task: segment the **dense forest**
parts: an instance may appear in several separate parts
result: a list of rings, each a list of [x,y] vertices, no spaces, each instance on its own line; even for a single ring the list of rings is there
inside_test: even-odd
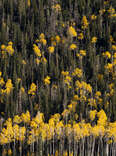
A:
[[[8,155],[19,156],[116,156],[116,10],[116,0],[0,0],[0,87],[0,155],[4,156]]]

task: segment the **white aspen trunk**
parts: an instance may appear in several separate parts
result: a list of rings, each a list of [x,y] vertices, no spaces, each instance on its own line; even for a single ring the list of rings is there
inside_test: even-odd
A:
[[[92,156],[94,156],[94,152],[95,142],[95,138],[93,138],[92,150],[91,155]]]
[[[22,144],[20,140],[20,156],[22,156]]]
[[[82,145],[83,151],[82,149],[83,156],[84,156],[84,154],[85,146],[84,148],[85,139],[84,137],[82,141]]]
[[[53,135],[53,156],[55,153],[54,146],[55,148],[54,143],[54,132]]]
[[[32,144],[32,151],[34,154],[34,141]],[[34,137],[34,132],[33,134],[33,139]]]
[[[99,156],[99,143],[98,145],[97,156]]]
[[[50,156],[52,152],[52,147],[51,142],[50,140]]]
[[[106,156],[109,156],[109,144],[106,144]]]
[[[76,156],[76,143],[74,138],[74,156]]]
[[[81,142],[80,140],[79,146],[79,150],[80,154],[79,152],[80,156],[82,156],[82,150],[81,146]]]
[[[39,145],[38,142],[38,137],[36,141],[37,143],[36,155],[37,156],[39,155],[38,150]]]
[[[13,155],[15,156],[15,140],[14,138],[14,142],[13,151]]]
[[[43,156],[44,150],[44,141],[42,141],[42,156]]]

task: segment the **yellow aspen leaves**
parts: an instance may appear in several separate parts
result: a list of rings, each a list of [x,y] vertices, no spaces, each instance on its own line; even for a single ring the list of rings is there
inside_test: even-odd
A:
[[[3,78],[0,78],[0,86],[4,86],[5,82]]]
[[[81,23],[82,23],[82,29],[86,29],[88,27],[89,23],[86,16],[83,16]]]
[[[60,12],[61,11],[61,7],[60,4],[56,4],[52,6],[52,9],[56,11],[56,12]]]
[[[22,122],[22,120],[20,116],[16,115],[15,114],[13,121],[14,123],[18,124]]]
[[[24,60],[22,60],[22,64],[25,65],[26,65],[26,61]]]
[[[60,43],[61,39],[59,35],[56,35],[55,39],[57,43]]]
[[[95,37],[92,37],[91,42],[92,43],[96,43],[97,41],[97,37],[93,36]]]
[[[90,113],[90,119],[93,121],[94,120],[97,113],[97,111],[95,110],[91,110]]]
[[[41,33],[39,37],[40,40],[36,40],[36,42],[40,42],[41,43],[45,46],[47,43],[47,41],[46,41],[44,33]]]
[[[107,11],[104,9],[100,9],[99,12],[100,15],[102,15]]]
[[[0,70],[0,78],[2,76],[2,72]]]
[[[33,46],[34,54],[35,52],[36,56],[41,57],[41,52],[37,45],[35,43]]]
[[[55,48],[53,47],[55,46],[49,46],[48,49],[49,54],[50,53],[54,53]]]
[[[8,41],[8,46],[6,47],[6,51],[11,55],[13,55],[14,51],[13,46],[12,48],[13,43],[10,41],[9,43]]]
[[[81,56],[86,56],[86,51],[84,50],[80,50],[79,52]]]
[[[111,14],[115,13],[115,9],[112,7],[111,7],[106,11],[109,11],[107,12]]]
[[[44,84],[47,85],[51,84],[50,83],[50,79],[52,79],[48,76],[46,76],[44,80]]]
[[[8,149],[8,156],[11,156],[12,154],[12,150],[10,149]]]
[[[7,94],[8,96],[10,94],[13,89],[13,87],[12,80],[10,79],[8,79],[5,85],[5,89],[2,90],[2,92]]]
[[[71,50],[75,50],[77,48],[76,44],[71,44],[69,48]]]
[[[90,106],[97,107],[96,102],[97,101],[93,98],[89,98],[91,99],[88,99],[88,103]]]
[[[79,33],[77,37],[78,37],[79,40],[83,40],[84,36],[83,33]]]
[[[70,83],[72,79],[70,76],[66,76],[64,80],[64,83],[68,85],[69,87],[70,85]]]
[[[38,66],[40,63],[40,59],[36,58],[35,61]]]
[[[40,39],[40,43],[41,43],[45,46],[47,43],[46,39]]]
[[[112,45],[112,50],[116,51],[116,45]]]
[[[70,26],[68,29],[68,34],[72,37],[77,37],[77,33],[74,27]]]
[[[25,91],[24,87],[21,87],[20,90],[22,94],[26,92]]]
[[[83,73],[81,69],[77,68],[73,70],[75,71],[72,72],[72,76],[76,76],[80,78],[82,77]]]
[[[6,47],[3,43],[1,46],[2,51],[3,49],[4,51]]]
[[[29,8],[31,4],[31,0],[27,0],[27,5]]]
[[[28,94],[33,95],[35,95],[37,87],[35,84],[36,83],[32,83],[29,90],[28,89]]]
[[[109,51],[105,51],[107,52],[102,53],[103,56],[109,59],[111,58],[111,55]]]
[[[86,51],[84,50],[80,50],[80,51],[76,53],[76,56],[81,59],[85,56],[86,56]]]
[[[45,37],[44,33],[41,33],[39,37],[40,39],[44,39]]]
[[[27,113],[22,113],[20,119],[21,117],[21,120],[25,123],[29,123],[30,121],[30,112],[28,111],[25,112]]]
[[[96,20],[97,16],[93,14],[92,16],[91,14],[91,20]]]
[[[1,47],[3,58],[4,58],[6,54],[8,54],[12,56],[14,53],[13,42],[12,41],[8,42],[8,45],[6,45],[2,44]]]
[[[101,110],[97,113],[98,119],[97,123],[99,124],[97,125],[105,126],[107,122],[107,118],[106,114],[103,109]]]
[[[112,63],[109,63],[103,67],[109,71],[107,72],[112,72],[113,68],[113,64]]]
[[[69,74],[69,72],[67,71],[63,71],[60,73],[64,76],[70,75]]]

